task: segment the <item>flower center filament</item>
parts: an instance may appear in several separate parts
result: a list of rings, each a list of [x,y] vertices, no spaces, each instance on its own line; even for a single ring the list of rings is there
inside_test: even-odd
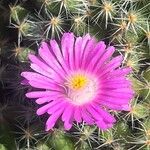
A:
[[[86,86],[87,82],[87,80],[86,76],[82,75],[78,74],[80,75],[73,76],[70,80],[69,82],[71,83],[69,83],[71,88],[75,90],[78,90]]]
[[[76,105],[82,105],[89,102],[93,100],[93,99],[96,95],[98,87],[97,79],[94,77],[90,75],[82,73],[75,73],[71,75],[67,78],[67,82],[65,84],[68,90],[67,91],[67,97],[68,97],[70,102]]]

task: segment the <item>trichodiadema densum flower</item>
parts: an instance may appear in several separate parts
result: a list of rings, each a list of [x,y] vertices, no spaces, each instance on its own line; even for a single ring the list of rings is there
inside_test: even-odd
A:
[[[129,104],[134,94],[133,89],[132,91],[131,83],[126,77],[127,74],[130,73],[131,69],[126,67],[120,67],[123,59],[121,55],[113,58],[112,56],[116,49],[112,46],[107,47],[103,41],[98,42],[92,37],[88,34],[82,37],[75,37],[73,33],[64,33],[60,42],[58,44],[55,40],[51,40],[48,42],[42,42],[40,47],[38,51],[38,57],[32,54],[28,55],[31,62],[31,67],[33,70],[33,72],[22,72],[22,76],[28,80],[28,84],[35,88],[35,91],[31,91],[26,94],[26,97],[36,99],[36,103],[41,106],[37,111],[37,115],[49,114],[49,117],[46,123],[46,131],[52,129],[55,125],[58,119],[61,119],[64,123],[64,128],[68,131],[72,126],[73,122],[77,122],[79,123],[83,121],[89,125],[96,125],[101,129],[105,130],[111,127],[116,121],[114,117],[107,111],[112,110],[124,110],[126,111],[131,110]]]

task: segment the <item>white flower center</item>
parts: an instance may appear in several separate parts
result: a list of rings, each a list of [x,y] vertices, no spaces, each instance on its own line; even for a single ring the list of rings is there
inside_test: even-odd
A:
[[[67,82],[65,83],[67,87],[68,91],[67,89],[67,95],[71,102],[76,105],[82,105],[92,101],[96,95],[98,87],[98,82],[96,78],[96,77],[86,74],[79,72],[78,73],[74,73],[67,78]]]

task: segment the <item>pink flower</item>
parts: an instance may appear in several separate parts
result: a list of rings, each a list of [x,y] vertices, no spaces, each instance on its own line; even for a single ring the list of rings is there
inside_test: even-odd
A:
[[[126,75],[132,70],[129,68],[119,68],[123,59],[122,56],[119,56],[112,58],[113,53],[115,52],[115,48],[112,46],[106,48],[105,42],[101,41],[97,43],[95,39],[91,37],[88,34],[83,37],[74,37],[73,33],[64,33],[60,45],[54,40],[52,40],[48,43],[42,42],[41,46],[38,51],[39,56],[31,55],[30,53],[29,58],[31,62],[31,68],[35,71],[31,72],[22,72],[22,76],[27,79],[29,84],[39,90],[30,92],[25,95],[29,98],[35,98],[37,104],[42,105],[37,111],[37,115],[49,114],[49,117],[46,123],[46,131],[47,131],[53,128],[59,118],[64,122],[64,127],[67,131],[71,128],[74,121],[79,122],[79,123],[83,121],[90,125],[96,125],[100,128],[104,130],[110,128],[114,123],[116,121],[114,117],[109,114],[106,110],[110,109],[115,110],[129,110],[129,103],[133,95],[133,91],[131,87],[131,83],[126,79]]]

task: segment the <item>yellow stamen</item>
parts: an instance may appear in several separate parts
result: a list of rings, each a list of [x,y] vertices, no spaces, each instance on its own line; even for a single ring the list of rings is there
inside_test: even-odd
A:
[[[79,74],[76,75],[70,78],[69,83],[69,87],[76,90],[80,89],[84,87],[85,87],[86,83],[87,85],[87,80],[86,76]]]

